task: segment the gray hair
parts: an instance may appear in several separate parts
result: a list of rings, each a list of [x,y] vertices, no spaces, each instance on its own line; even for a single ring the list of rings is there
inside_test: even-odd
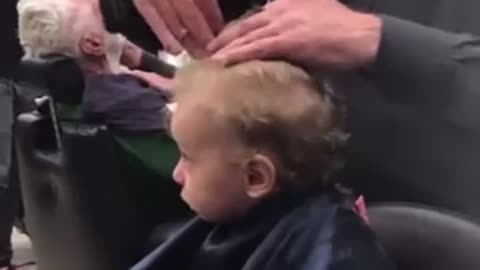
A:
[[[78,53],[77,42],[80,37],[79,29],[77,29],[76,24],[72,19],[76,15],[71,2],[62,0],[20,0],[17,5],[18,19],[18,35],[20,43],[24,50],[25,54],[25,58],[37,57],[43,54],[54,53],[62,53],[67,55],[76,56]],[[75,12],[80,12],[76,9]]]

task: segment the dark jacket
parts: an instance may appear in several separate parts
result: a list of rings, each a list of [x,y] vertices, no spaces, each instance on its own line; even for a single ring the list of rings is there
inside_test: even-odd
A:
[[[16,24],[17,26],[16,0],[4,0],[0,2],[0,34],[2,37],[2,47],[0,51],[0,78],[9,78],[13,77],[17,65],[20,59],[21,49],[17,37]],[[13,121],[13,95],[12,84],[6,80],[0,79],[0,167],[0,189],[6,186],[9,181],[8,173],[10,169],[10,164],[12,144],[11,132],[11,128]]]
[[[379,54],[375,63],[366,69],[359,72],[343,74],[337,79],[337,88],[345,92],[349,113],[349,128],[352,133],[349,151],[347,176],[359,191],[367,195],[367,200],[393,200],[416,201],[444,207],[480,217],[478,190],[480,186],[480,117],[480,18],[476,11],[480,10],[480,2],[473,0],[421,0],[351,0],[350,4],[358,8],[381,14],[384,24]]]
[[[17,0],[2,0],[0,3],[0,26],[1,44],[2,44],[0,52],[0,77],[5,77],[10,78],[14,75],[15,71],[20,59],[22,52],[17,36],[17,17],[16,6]]]
[[[380,14],[384,21],[383,35],[377,61],[369,67],[359,71],[339,75],[336,81],[337,88],[345,94],[349,111],[348,128],[352,134],[347,165],[346,176],[359,191],[367,195],[367,200],[398,200],[417,201],[446,207],[480,217],[480,208],[477,208],[480,173],[480,116],[480,39],[480,17],[478,13],[480,2],[476,0],[344,0],[351,7]],[[130,22],[142,21],[132,7],[121,23],[117,23],[117,30],[136,35],[155,48],[155,38],[141,31],[142,27],[133,26]],[[122,6],[127,10],[131,0],[101,0]],[[243,12],[230,12],[245,7],[232,5],[223,7],[233,15]],[[237,0],[226,3],[248,3],[244,0]],[[114,20],[110,20],[113,29]]]
[[[350,210],[342,207],[331,195],[319,195],[294,194],[281,196],[265,202],[252,211],[243,221],[232,224],[217,225],[209,224],[196,217],[178,233],[130,270],[159,270],[164,269],[187,270],[307,270],[390,270],[394,268],[377,243],[372,233],[359,217]]]
[[[15,117],[14,110],[15,95],[15,91],[14,84],[9,81],[4,79],[0,79],[0,193],[4,192],[4,190],[8,185],[10,181],[10,173],[12,162],[12,156],[13,140],[12,129]]]

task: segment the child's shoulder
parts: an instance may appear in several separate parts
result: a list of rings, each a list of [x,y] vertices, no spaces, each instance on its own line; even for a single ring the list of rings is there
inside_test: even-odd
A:
[[[392,269],[390,263],[367,224],[353,211],[343,206],[339,203],[330,201],[326,196],[311,197],[301,205],[291,211],[284,219],[280,221],[270,235],[278,243],[277,248],[283,250],[282,254],[287,258],[286,265],[296,266],[301,260],[303,265],[307,267],[301,269],[368,269],[361,266],[371,269]],[[343,267],[337,268],[321,268],[320,265],[338,265]],[[281,269],[291,269],[287,267]]]
[[[327,194],[322,194],[309,197],[296,207],[292,209],[278,225],[281,226],[289,227],[292,232],[301,233],[311,233],[316,235],[316,238],[325,239],[331,239],[338,231],[357,229],[355,230],[368,232],[369,228],[364,222],[361,217],[356,214],[353,209],[349,209],[339,202]]]

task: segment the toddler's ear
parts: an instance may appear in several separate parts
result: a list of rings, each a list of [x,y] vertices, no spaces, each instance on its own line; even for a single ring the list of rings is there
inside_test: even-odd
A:
[[[253,158],[248,162],[247,166],[247,170],[246,187],[247,195],[252,198],[259,199],[264,197],[270,194],[273,190],[275,186],[276,182],[276,169],[272,160],[268,157],[264,155],[260,154],[255,154]]]

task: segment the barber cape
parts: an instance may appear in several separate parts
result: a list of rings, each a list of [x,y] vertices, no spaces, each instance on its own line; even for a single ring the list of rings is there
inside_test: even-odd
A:
[[[342,206],[332,194],[317,195],[307,194],[290,194],[278,196],[263,203],[255,209],[240,223],[217,225],[208,223],[196,217],[180,231],[130,270],[161,270],[165,269],[186,270],[324,270],[387,270],[394,268],[375,239],[367,225],[352,211]]]

